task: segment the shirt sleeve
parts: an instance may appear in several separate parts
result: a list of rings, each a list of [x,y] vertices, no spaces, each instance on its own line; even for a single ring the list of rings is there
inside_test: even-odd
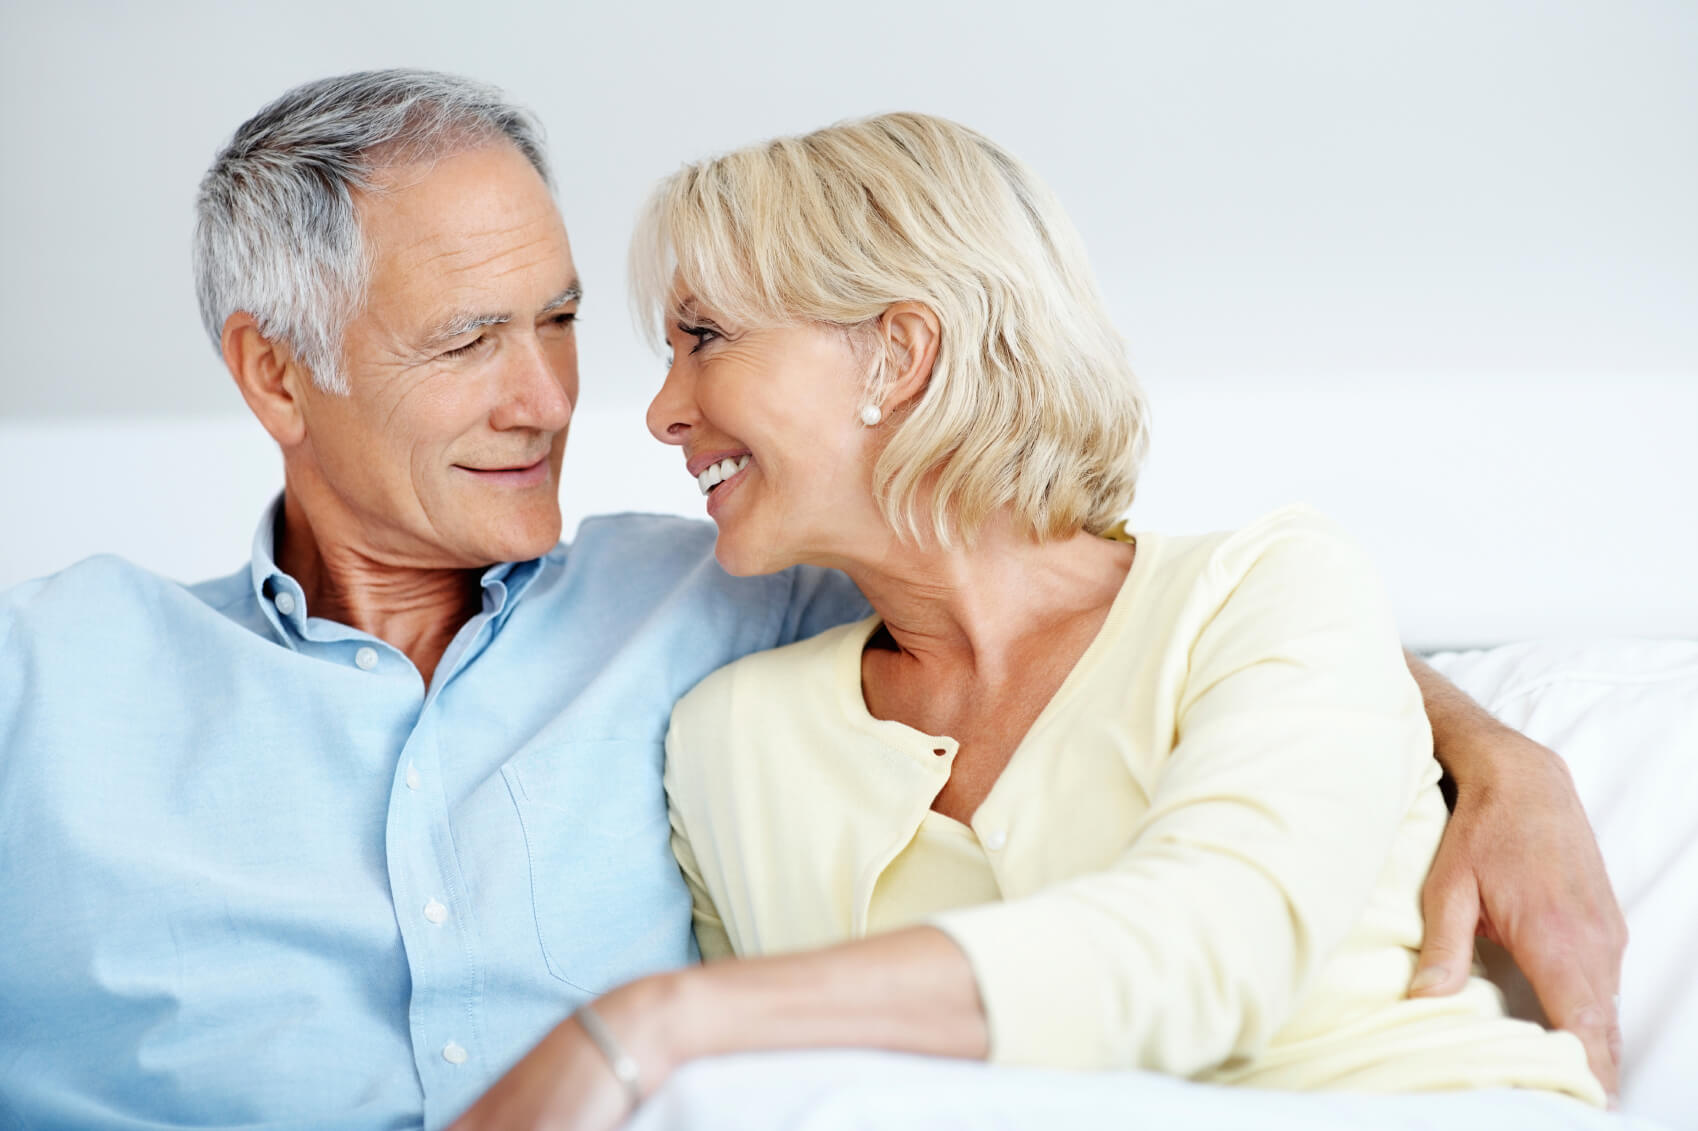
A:
[[[673,799],[673,775],[671,771],[678,741],[676,727],[669,730],[666,742],[668,772],[666,776],[672,851],[691,894],[693,926],[699,951],[705,963],[735,956],[728,933],[708,891],[689,839],[684,819]]]
[[[1142,1068],[1189,1076],[1260,1051],[1289,1017],[1315,974],[1358,921],[1389,857],[1401,821],[1425,779],[1432,743],[1418,691],[1404,663],[1386,599],[1371,563],[1353,543],[1311,515],[1216,557],[1205,580],[1215,597],[1187,655],[1169,658],[1185,671],[1177,712],[1176,742],[1129,847],[1112,867],[1012,901],[944,913],[930,920],[963,947],[980,985],[996,1062],[1073,1068]]]

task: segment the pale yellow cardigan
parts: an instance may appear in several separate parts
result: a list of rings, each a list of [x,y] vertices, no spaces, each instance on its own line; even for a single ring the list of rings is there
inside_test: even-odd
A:
[[[694,897],[697,934],[705,957],[783,952],[860,938],[876,924],[929,922],[947,932],[968,956],[988,1015],[993,1061],[1074,1068],[1144,1068],[1211,1081],[1295,1089],[1340,1088],[1395,1091],[1505,1085],[1560,1090],[1600,1105],[1604,1097],[1576,1038],[1503,1017],[1496,989],[1478,978],[1458,997],[1412,1000],[1405,995],[1422,935],[1418,895],[1446,819],[1422,700],[1405,666],[1383,588],[1364,552],[1323,518],[1293,507],[1231,534],[1178,538],[1138,534],[1134,564],[1100,632],[1029,732],[970,823],[984,868],[918,832],[949,773],[955,741],[870,716],[860,690],[860,657],[876,618],[735,663],[713,674],[676,706],[666,748],[675,851]],[[1001,893],[1000,901],[962,908],[962,891]],[[900,861],[901,883],[880,884]]]

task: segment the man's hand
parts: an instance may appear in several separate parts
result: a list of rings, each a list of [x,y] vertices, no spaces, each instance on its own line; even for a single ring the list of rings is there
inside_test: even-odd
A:
[[[1410,995],[1429,996],[1457,993],[1470,974],[1477,932],[1503,946],[1524,973],[1552,1025],[1575,1033],[1585,1044],[1591,1068],[1613,1100],[1618,1090],[1620,1039],[1617,996],[1627,932],[1596,843],[1566,767],[1555,753],[1509,728],[1496,725],[1474,729],[1468,741],[1481,749],[1447,760],[1458,780],[1457,803],[1422,894],[1426,934]],[[1455,774],[1456,763],[1467,764],[1467,777]]]

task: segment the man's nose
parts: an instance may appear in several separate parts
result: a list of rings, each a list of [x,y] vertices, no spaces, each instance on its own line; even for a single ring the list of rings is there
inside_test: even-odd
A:
[[[562,431],[570,421],[574,400],[567,390],[576,386],[575,357],[553,357],[541,342],[531,342],[510,353],[501,375],[502,397],[490,417],[491,424],[496,430],[527,429],[548,432]]]
[[[679,373],[679,367],[675,364],[669,370],[661,388],[651,402],[646,415],[646,420],[650,433],[662,443],[680,445],[686,442],[690,430],[697,422],[694,399],[689,379]]]

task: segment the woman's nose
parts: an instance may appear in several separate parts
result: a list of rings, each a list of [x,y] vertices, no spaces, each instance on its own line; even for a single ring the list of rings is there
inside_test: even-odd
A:
[[[690,429],[696,421],[693,398],[690,394],[689,381],[679,373],[679,367],[675,364],[669,370],[661,388],[648,407],[646,420],[650,433],[662,443],[680,445],[686,441]]]

